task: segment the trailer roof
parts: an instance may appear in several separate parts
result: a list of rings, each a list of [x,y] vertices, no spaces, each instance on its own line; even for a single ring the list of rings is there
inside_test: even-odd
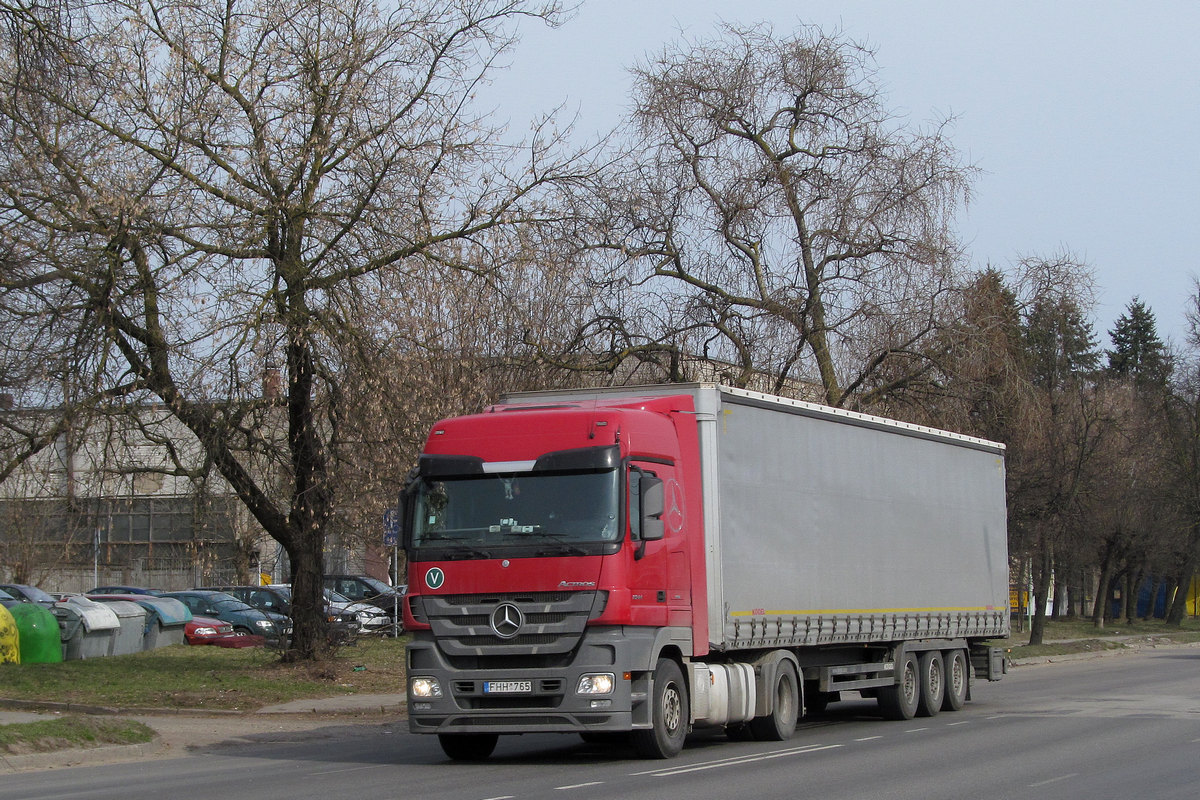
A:
[[[1003,453],[1007,447],[1002,443],[954,432],[800,400],[780,397],[759,392],[706,382],[698,382],[522,392],[509,393],[502,397],[501,404],[548,400],[567,401],[618,397],[630,399],[678,394],[692,396],[704,391],[716,392],[736,403],[772,408],[802,415],[844,421],[858,426],[891,431],[902,434],[958,443],[973,448]]]

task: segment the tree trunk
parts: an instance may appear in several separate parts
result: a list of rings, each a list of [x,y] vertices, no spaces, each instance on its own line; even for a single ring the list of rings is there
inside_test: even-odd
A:
[[[1112,567],[1106,562],[1102,566],[1091,616],[1094,626],[1099,629],[1103,629],[1108,615],[1106,608],[1111,591],[1110,586],[1112,579]]]
[[[1188,540],[1188,554],[1176,575],[1176,581],[1178,588],[1172,601],[1166,617],[1166,624],[1174,626],[1181,626],[1186,614],[1188,590],[1200,564],[1200,523],[1191,523]]]
[[[1141,573],[1130,570],[1126,575],[1124,594],[1124,607],[1125,611],[1124,618],[1127,625],[1132,625],[1137,617],[1138,594],[1141,582]]]
[[[1036,565],[1033,575],[1033,604],[1029,645],[1039,645],[1044,643],[1045,624],[1046,618],[1045,610],[1049,598],[1050,586],[1053,572],[1052,567],[1052,553],[1048,542],[1043,540],[1041,550],[1037,558]]]
[[[315,606],[311,603],[293,603],[293,632],[292,643],[287,656],[287,660],[310,660],[318,657],[325,652],[328,641],[327,621],[323,602]],[[308,545],[288,550],[291,567],[291,577],[293,597],[323,597],[324,557],[323,547],[311,547],[311,540]]]
[[[1195,559],[1189,559],[1173,581],[1177,587],[1166,614],[1165,624],[1177,627],[1181,626],[1186,614],[1188,595],[1188,590],[1195,572]]]

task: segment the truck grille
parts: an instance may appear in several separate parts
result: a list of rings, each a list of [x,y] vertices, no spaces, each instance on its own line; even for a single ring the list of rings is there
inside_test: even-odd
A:
[[[577,645],[589,620],[601,614],[607,599],[606,592],[561,592],[461,595],[425,595],[420,597],[421,610],[431,627],[440,649],[448,657],[563,654],[572,651]],[[501,637],[493,626],[493,616],[501,606],[511,607],[507,616],[509,638]],[[510,623],[519,620],[519,626]]]

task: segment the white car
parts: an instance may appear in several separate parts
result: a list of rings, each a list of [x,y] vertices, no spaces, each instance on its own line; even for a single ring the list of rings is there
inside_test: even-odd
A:
[[[326,589],[325,596],[328,603],[338,609],[342,613],[352,613],[358,618],[361,633],[384,633],[390,631],[392,623],[391,619],[386,612],[373,605],[354,601],[336,592]]]

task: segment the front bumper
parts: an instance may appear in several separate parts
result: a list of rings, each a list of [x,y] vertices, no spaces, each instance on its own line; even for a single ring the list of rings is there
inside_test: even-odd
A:
[[[540,659],[534,654],[463,667],[444,656],[429,632],[417,633],[407,649],[409,686],[416,677],[434,678],[441,687],[441,697],[415,698],[410,691],[408,702],[409,728],[414,733],[476,733],[597,732],[628,731],[637,726],[636,718],[645,718],[644,707],[646,701],[644,660],[651,633],[642,629],[589,629],[573,653]],[[577,694],[581,676],[599,673],[613,674],[612,692],[605,694]],[[492,682],[518,683],[522,691],[489,692],[486,685]]]

